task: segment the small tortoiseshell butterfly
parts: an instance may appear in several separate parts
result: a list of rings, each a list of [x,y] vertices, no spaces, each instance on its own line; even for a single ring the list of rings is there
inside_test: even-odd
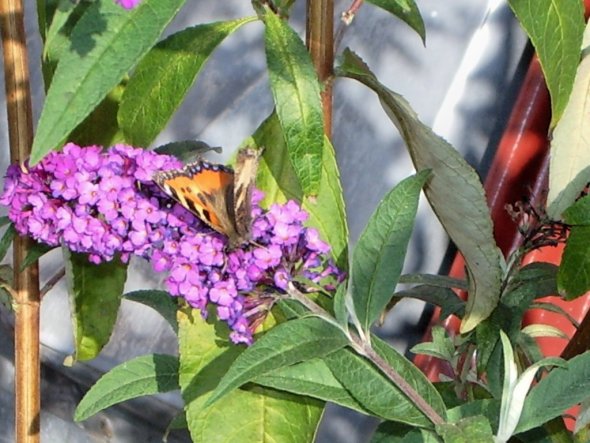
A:
[[[259,158],[262,151],[251,148],[245,148],[238,152],[235,167],[235,171],[223,165],[213,164],[203,161],[198,161],[188,164],[182,169],[155,173],[153,178],[162,190],[216,231],[228,237],[230,248],[234,248],[250,240],[252,218],[251,213],[251,202]]]

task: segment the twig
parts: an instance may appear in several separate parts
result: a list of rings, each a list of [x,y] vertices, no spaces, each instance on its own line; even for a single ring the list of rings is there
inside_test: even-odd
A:
[[[49,279],[41,290],[40,293],[40,298],[42,299],[65,275],[65,267],[63,267],[59,270]]]
[[[417,408],[435,425],[444,423],[443,419],[405,379],[393,368],[373,349],[368,340],[364,342],[355,332],[349,331],[347,334],[350,340],[350,345],[361,355],[369,360],[396,386],[400,389]],[[304,294],[299,291],[290,283],[287,292],[289,297],[301,303],[314,314],[325,319],[331,317],[326,311],[315,303]]]
[[[307,45],[319,79],[323,86],[321,93],[322,104],[324,120],[324,131],[327,136],[331,138],[332,128],[332,86],[334,55],[334,38],[333,33],[334,23],[334,7],[333,0],[307,0],[307,33],[306,37]]]
[[[39,345],[39,313],[40,305],[38,275],[38,265],[34,264],[19,272],[22,263],[27,255],[31,245],[30,239],[18,237],[14,239],[13,256],[15,300],[15,431],[17,443],[35,443],[40,441],[40,368]],[[5,82],[11,161],[21,163],[29,156],[32,139],[32,118],[27,49],[24,28],[24,10],[22,0],[0,0],[0,29],[3,49]]]

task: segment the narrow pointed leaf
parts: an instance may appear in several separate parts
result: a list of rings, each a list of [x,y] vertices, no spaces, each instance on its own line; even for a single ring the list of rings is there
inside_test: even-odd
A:
[[[336,378],[362,406],[380,418],[400,422],[419,427],[432,428],[432,422],[409,400],[407,396],[367,360],[347,349],[343,349],[325,356],[325,361]],[[445,406],[440,395],[422,372],[411,362],[377,337],[373,336],[372,341],[375,350],[431,405],[434,410],[444,417],[445,413]]]
[[[450,144],[438,136],[429,128],[420,121],[405,99],[382,85],[370,71],[361,59],[349,50],[346,50],[338,70],[338,74],[356,79],[375,91],[378,95],[387,114],[398,129],[407,145],[416,170],[430,169],[433,174],[424,189],[426,197],[443,226],[464,257],[466,262],[470,287],[465,316],[460,327],[461,333],[469,332],[491,314],[499,299],[501,285],[503,257],[494,240],[492,224],[483,187],[476,173]]]
[[[112,369],[101,377],[84,396],[77,407],[74,416],[74,421],[81,421],[112,405],[137,397],[166,392],[179,389],[178,380],[178,358],[171,355],[154,354],[137,357],[127,361]]]
[[[4,259],[9,248],[11,246],[14,239],[17,234],[16,229],[13,224],[10,224],[5,231],[0,240],[0,260]]]
[[[364,331],[369,331],[374,321],[378,319],[390,299],[401,272],[407,248],[413,227],[417,209],[420,191],[429,177],[429,171],[422,171],[415,176],[409,177],[401,182],[387,194],[377,208],[360,237],[354,251],[352,269],[352,290],[355,309]]]
[[[178,326],[176,316],[177,316],[178,306],[175,298],[171,296],[168,292],[159,290],[139,290],[124,294],[125,299],[143,304],[155,310],[168,322],[175,333],[178,333]]]
[[[322,179],[317,196],[311,197],[305,197],[289,160],[286,144],[284,140],[283,131],[276,115],[272,113],[260,126],[252,137],[244,141],[243,145],[266,147],[261,161],[257,178],[257,187],[265,192],[265,197],[262,204],[267,206],[275,202],[284,202],[289,199],[301,202],[304,209],[310,213],[308,224],[318,229],[322,239],[330,244],[332,255],[337,265],[343,270],[347,270],[348,266],[347,246],[348,242],[348,230],[346,219],[342,187],[340,181],[340,176],[333,147],[327,138],[324,138],[322,161]]]
[[[474,442],[483,443],[495,443],[490,424],[486,418],[482,416],[474,416],[462,419],[454,423],[444,423],[436,427],[437,432],[442,438],[444,443],[470,443]]]
[[[563,218],[565,222],[571,225],[590,225],[590,196],[585,195],[570,206],[562,213]]]
[[[583,7],[581,1],[529,0],[509,0],[509,4],[528,35],[538,55],[551,97],[552,120],[550,125],[554,127],[561,117],[571,92],[577,66],[579,61],[584,25]]]
[[[119,112],[118,119],[127,142],[140,146],[148,146],[164,128],[189,91],[209,57],[223,40],[244,24],[255,20],[255,18],[243,18],[236,20],[204,24],[185,29],[170,36],[153,47],[138,65],[128,82]]]
[[[272,435],[279,441],[287,443],[296,443],[313,440],[323,407],[323,403],[317,400],[273,390],[267,390],[260,387],[234,390],[210,407],[206,407],[205,403],[211,392],[236,358],[245,349],[229,342],[227,328],[222,324],[214,324],[204,321],[196,310],[178,311],[179,331],[180,369],[179,380],[185,405],[186,419],[193,441],[217,441],[227,436],[227,441],[240,441],[240,443],[258,443],[264,440],[263,436]]]
[[[220,382],[206,404],[210,405],[229,392],[258,376],[279,368],[318,357],[324,356],[347,345],[347,340],[344,334],[334,325],[316,317],[306,317],[289,321],[276,326],[259,339],[239,356]]]
[[[300,38],[288,24],[268,9],[264,17],[265,25],[265,45],[270,84],[279,120],[282,127],[289,157],[304,194],[309,195],[317,195],[322,179],[322,157],[324,142],[323,118],[320,97],[320,89],[317,76],[308,52]]]
[[[424,44],[425,42],[425,28],[423,19],[417,6],[414,0],[367,0],[368,3],[371,3],[387,11],[402,20],[418,33]]]
[[[117,317],[127,273],[127,266],[123,264],[117,259],[97,265],[89,262],[86,255],[75,253],[70,253],[64,248],[66,259],[66,274],[68,278],[70,296],[73,314],[73,324],[75,347],[74,359],[79,360],[89,360],[95,358],[110,338]]]
[[[560,265],[557,277],[558,292],[568,300],[572,300],[586,293],[590,288],[590,226],[572,226],[570,232]]]
[[[588,351],[567,361],[564,367],[555,368],[537,384],[532,388],[525,400],[522,414],[515,432],[519,433],[542,425],[555,417],[560,416],[570,407],[581,402],[587,398],[590,387],[590,352]]]
[[[71,45],[61,57],[51,83],[41,115],[32,148],[31,163],[35,164],[46,154],[60,145],[69,135],[119,82],[156,41],[163,30],[176,14],[185,0],[144,0],[130,12],[109,0],[102,0],[95,3],[88,8],[71,33]]]
[[[440,319],[443,320],[450,315],[455,315],[460,318],[464,317],[465,308],[465,304],[464,300],[460,299],[452,289],[441,287],[426,285],[421,285],[408,289],[399,291],[393,294],[392,302],[401,298],[412,298],[424,301],[432,304],[441,308]]]
[[[268,387],[286,391],[300,395],[304,395],[331,402],[356,411],[369,415],[371,414],[364,409],[336,379],[323,360],[316,358],[305,362],[281,368],[254,378],[253,382]]]

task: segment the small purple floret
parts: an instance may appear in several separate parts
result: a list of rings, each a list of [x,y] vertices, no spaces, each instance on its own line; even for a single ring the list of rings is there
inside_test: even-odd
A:
[[[19,233],[51,246],[64,245],[74,252],[85,253],[93,263],[109,261],[116,257],[126,263],[132,254],[150,260],[155,271],[169,273],[164,282],[170,295],[182,297],[205,317],[208,305],[214,304],[218,318],[227,323],[231,330],[230,339],[235,343],[252,343],[253,334],[291,281],[304,278],[331,290],[343,279],[343,275],[329,258],[329,245],[323,242],[315,229],[303,226],[309,215],[294,201],[272,205],[268,212],[258,206],[264,195],[256,189],[252,198],[252,241],[232,250],[227,248],[227,238],[211,229],[195,216],[162,192],[152,179],[156,171],[180,168],[182,164],[176,158],[124,145],[117,145],[105,150],[96,146],[83,148],[70,143],[62,151],[49,154],[42,162],[32,167],[12,165],[8,168],[0,203],[8,206],[10,219]]]

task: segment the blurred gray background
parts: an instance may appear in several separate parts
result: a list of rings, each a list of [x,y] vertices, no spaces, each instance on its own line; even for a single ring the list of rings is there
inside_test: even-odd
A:
[[[348,46],[360,55],[386,86],[405,96],[424,122],[447,139],[477,168],[488,145],[494,144],[508,116],[518,84],[526,41],[504,0],[416,0],[426,23],[426,47],[409,27],[386,12],[366,3],[345,33],[339,51]],[[61,362],[73,349],[67,297],[63,281],[46,296],[42,305],[43,399],[42,434],[43,442],[160,442],[168,421],[182,405],[178,393],[143,399],[106,411],[83,423],[71,423],[72,412],[82,395],[101,373],[129,358],[153,352],[176,353],[176,337],[153,310],[127,301],[118,318],[116,333],[97,360],[67,368]],[[213,146],[226,146],[224,154],[212,160],[223,162],[246,136],[250,135],[273,108],[267,84],[261,22],[246,25],[225,41],[208,62],[195,87],[155,145],[181,139],[200,139]],[[352,246],[381,198],[400,180],[414,172],[402,141],[372,92],[352,80],[338,79],[334,91],[334,142],[343,181]],[[430,211],[422,201],[404,271],[437,273],[449,242]],[[13,336],[8,315],[0,312],[0,405],[0,443],[13,442]],[[317,442],[368,442],[376,421],[329,404],[317,437]],[[378,332],[402,352],[421,337],[424,326],[423,303],[404,299],[390,314]],[[239,0],[214,1],[192,0],[186,5],[166,33],[201,23],[252,15],[251,3]],[[40,42],[37,35],[34,2],[26,2],[35,113],[37,118],[44,97],[39,66]],[[147,264],[136,261],[130,271],[127,291],[158,286],[162,277],[151,272]],[[4,89],[0,93],[0,119],[1,171],[6,169],[8,159]],[[60,255],[53,253],[41,259],[42,283],[60,268]],[[296,30],[304,36],[304,1],[298,1],[291,21]],[[187,433],[173,431],[168,441],[189,441]],[[351,1],[335,1],[337,17],[350,5]]]

